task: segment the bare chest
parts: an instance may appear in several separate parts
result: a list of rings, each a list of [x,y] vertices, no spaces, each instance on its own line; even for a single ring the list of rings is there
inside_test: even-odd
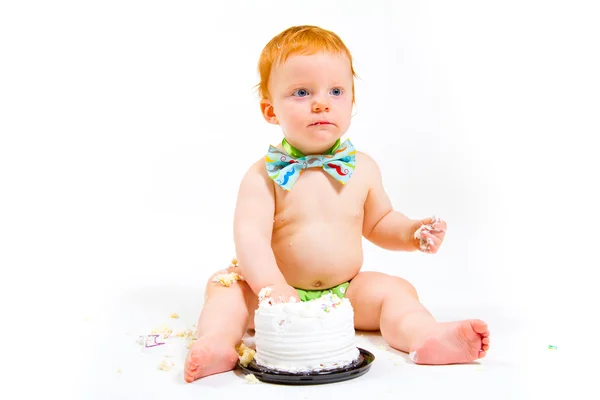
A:
[[[318,222],[322,223],[347,222],[358,219],[362,220],[367,192],[367,186],[360,180],[360,176],[353,176],[345,186],[339,183],[321,169],[306,169],[289,192],[275,186],[275,214],[274,229],[295,222]]]

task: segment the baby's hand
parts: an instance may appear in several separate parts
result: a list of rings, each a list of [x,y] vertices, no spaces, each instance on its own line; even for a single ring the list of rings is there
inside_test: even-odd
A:
[[[286,283],[282,283],[280,284],[268,285],[267,287],[263,288],[259,294],[259,302],[267,301],[271,304],[281,303],[293,301],[292,298],[299,303],[300,299],[298,293],[294,288]]]
[[[435,254],[439,249],[444,239],[447,228],[446,222],[436,217],[432,218],[422,219],[418,225],[418,229],[414,232],[414,237],[420,241],[419,246],[420,250],[427,253]]]

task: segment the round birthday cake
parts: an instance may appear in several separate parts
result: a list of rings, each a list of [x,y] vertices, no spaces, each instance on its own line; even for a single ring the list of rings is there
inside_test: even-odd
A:
[[[359,351],[355,344],[354,315],[353,309],[348,298],[341,299],[334,294],[326,294],[317,299],[305,302],[272,303],[263,297],[255,314],[255,337],[256,352],[254,359],[257,365],[274,370],[295,373],[317,372],[345,367],[359,359]]]

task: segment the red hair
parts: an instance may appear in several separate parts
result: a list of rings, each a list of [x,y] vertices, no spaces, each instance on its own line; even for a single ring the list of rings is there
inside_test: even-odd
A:
[[[257,86],[259,95],[262,99],[269,99],[268,83],[273,65],[283,64],[291,55],[309,55],[321,52],[326,52],[343,55],[347,57],[350,63],[351,72],[354,78],[357,76],[353,68],[352,57],[350,52],[338,35],[332,32],[316,26],[304,25],[288,28],[270,40],[261,53],[258,64],[258,69],[260,76],[260,81]],[[354,103],[354,83],[352,89],[352,98]]]

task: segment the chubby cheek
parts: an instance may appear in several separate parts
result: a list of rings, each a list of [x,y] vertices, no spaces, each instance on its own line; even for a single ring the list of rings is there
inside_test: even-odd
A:
[[[281,118],[279,119],[280,125],[284,128],[298,129],[299,127],[303,127],[305,124],[305,117],[301,110],[293,106],[289,106],[282,109]]]
[[[342,110],[341,109],[339,113],[338,114],[337,118],[339,122],[340,128],[346,129],[349,127],[351,119],[351,114],[352,110],[351,106],[347,108]]]
[[[339,129],[345,132],[349,127],[350,126],[352,109],[352,105],[351,103],[349,104],[344,104],[338,109],[337,118]]]

